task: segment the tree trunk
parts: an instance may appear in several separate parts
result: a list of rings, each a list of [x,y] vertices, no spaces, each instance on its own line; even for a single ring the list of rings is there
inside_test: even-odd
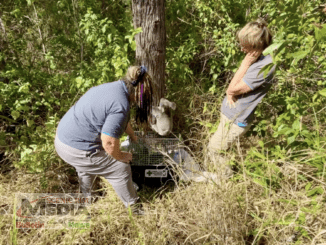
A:
[[[132,7],[134,28],[142,27],[142,33],[137,34],[135,38],[136,40],[136,61],[138,65],[145,65],[147,68],[149,73],[152,78],[154,88],[153,89],[154,94],[153,99],[153,104],[158,105],[160,98],[164,97],[165,91],[165,69],[166,41],[165,18],[165,0],[132,0]]]

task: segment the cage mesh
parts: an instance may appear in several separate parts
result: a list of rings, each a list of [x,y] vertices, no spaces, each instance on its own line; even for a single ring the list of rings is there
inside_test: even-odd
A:
[[[181,148],[181,141],[177,138],[166,138],[157,136],[154,132],[148,132],[145,136],[140,132],[134,132],[138,137],[138,143],[131,143],[129,146],[129,151],[133,153],[133,157],[132,164],[137,165],[163,165],[166,154],[173,158],[175,150]]]

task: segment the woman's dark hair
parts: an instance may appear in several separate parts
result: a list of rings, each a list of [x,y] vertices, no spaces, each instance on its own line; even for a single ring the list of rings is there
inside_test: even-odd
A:
[[[136,110],[136,121],[142,123],[147,123],[149,120],[152,107],[152,98],[153,94],[152,81],[150,76],[147,72],[146,68],[143,66],[133,66],[129,67],[126,75],[124,79],[123,79],[129,92],[129,96],[133,94],[135,99],[137,109]]]

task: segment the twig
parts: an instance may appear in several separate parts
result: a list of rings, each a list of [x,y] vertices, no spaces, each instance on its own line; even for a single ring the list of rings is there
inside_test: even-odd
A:
[[[46,49],[45,48],[44,41],[40,28],[40,27],[37,23],[38,27],[38,30],[40,37],[42,41],[42,45],[44,56],[46,53]],[[33,2],[33,6],[37,20],[39,21],[36,9],[34,4]]]
[[[298,169],[293,167],[287,166],[288,168],[293,170],[296,171],[303,173],[303,174],[312,179],[324,185],[326,185],[326,183],[317,179],[314,177],[308,174],[303,171],[299,170]]]

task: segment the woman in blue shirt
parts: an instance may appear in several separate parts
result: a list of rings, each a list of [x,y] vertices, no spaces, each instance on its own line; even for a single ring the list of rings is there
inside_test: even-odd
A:
[[[125,206],[131,205],[137,203],[138,197],[133,185],[131,174],[131,168],[129,163],[132,159],[132,153],[120,151],[120,138],[125,131],[130,137],[132,141],[138,141],[129,123],[130,113],[130,104],[136,104],[137,108],[136,118],[139,123],[147,123],[150,116],[153,92],[151,79],[144,66],[133,66],[128,69],[125,79],[114,82],[108,83],[93,87],[86,92],[69,110],[61,120],[58,126],[55,141],[56,150],[59,156],[70,165],[74,166],[78,174],[81,191],[86,194],[90,195],[96,176],[102,176],[107,179],[123,202]]]

